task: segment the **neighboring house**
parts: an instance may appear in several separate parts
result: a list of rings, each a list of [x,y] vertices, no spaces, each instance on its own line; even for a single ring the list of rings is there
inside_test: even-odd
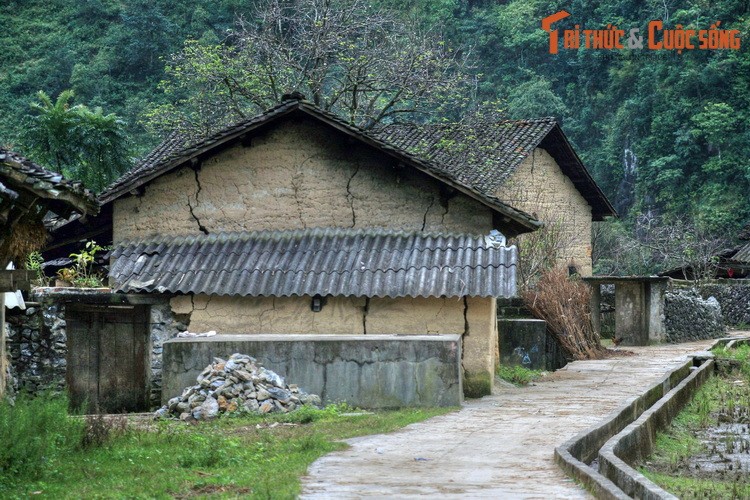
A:
[[[458,175],[443,165],[405,151],[352,126],[305,101],[290,99],[258,116],[195,143],[175,134],[100,195],[105,210],[111,210],[113,245],[110,279],[113,291],[171,296],[171,310],[188,321],[191,332],[245,333],[416,334],[462,334],[465,385],[473,396],[489,393],[497,360],[496,298],[515,295],[515,248],[503,247],[494,229],[509,237],[539,229],[540,221],[500,200],[477,179]]]
[[[747,279],[750,275],[750,222],[742,228],[737,236],[738,244],[717,253],[713,256],[711,265],[713,269],[709,266],[708,271],[713,274],[713,278]],[[683,266],[660,273],[660,276],[667,276],[674,279],[687,280],[692,280],[696,279],[696,273],[692,266]]]
[[[66,181],[61,174],[48,171],[17,154],[0,148],[0,270],[4,270],[10,261],[23,259],[27,253],[41,248],[45,243],[47,234],[42,221],[51,214],[63,217],[69,217],[76,213],[84,216],[98,213],[99,207],[93,195],[78,182]],[[29,286],[25,271],[0,271],[0,396],[4,392],[6,372],[5,337],[5,315],[4,292],[16,291],[22,283]]]
[[[425,159],[462,182],[475,186],[485,195],[495,197],[512,206],[529,213],[546,224],[558,224],[561,241],[561,264],[575,267],[580,274],[589,277],[592,273],[592,221],[600,221],[609,216],[616,216],[616,212],[584,166],[554,117],[532,120],[511,120],[494,123],[419,125],[387,125],[377,132],[378,137]]]
[[[747,278],[750,274],[750,222],[742,228],[737,237],[739,244],[733,248],[719,255],[717,270],[717,277],[722,278]]]

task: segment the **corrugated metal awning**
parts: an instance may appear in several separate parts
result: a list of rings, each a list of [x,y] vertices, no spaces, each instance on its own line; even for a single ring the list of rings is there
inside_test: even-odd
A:
[[[476,296],[487,297],[508,297],[516,295],[516,247],[493,246],[485,236],[398,232],[380,229],[356,230],[330,228],[289,231],[270,231],[223,233],[195,236],[167,237],[144,241],[124,242],[113,249],[110,275],[113,289],[122,292],[192,293],[238,296],[285,296],[318,295],[384,297]]]

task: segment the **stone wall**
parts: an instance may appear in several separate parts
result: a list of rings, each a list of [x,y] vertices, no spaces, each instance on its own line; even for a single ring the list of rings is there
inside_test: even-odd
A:
[[[57,391],[64,391],[67,362],[67,342],[64,304],[45,298],[42,302],[31,305],[25,310],[13,309],[6,316],[7,347],[11,360],[11,385],[14,391],[23,391],[34,393],[48,390]]]
[[[151,406],[155,407],[161,405],[162,385],[163,353],[163,344],[168,340],[175,338],[178,333],[187,330],[187,325],[179,320],[178,316],[174,314],[166,299],[158,303],[151,305],[149,319],[150,353],[149,382],[149,398]]]
[[[469,396],[489,394],[497,358],[496,302],[494,298],[379,298],[327,297],[321,312],[311,311],[311,297],[230,297],[224,296],[188,295],[171,298],[172,311],[187,322],[192,333],[215,331],[219,334],[385,334],[417,335],[430,334],[463,334],[463,366],[465,373],[465,388]]]
[[[590,276],[592,272],[592,252],[591,248],[592,218],[591,207],[575,187],[570,179],[564,175],[555,161],[544,149],[537,148],[519,167],[498,192],[498,196],[504,201],[512,206],[534,215],[547,224],[560,224],[561,230],[562,249],[560,260],[561,265],[575,265],[582,276]],[[519,245],[523,245],[524,235],[521,235]]]
[[[696,291],[688,289],[675,289],[665,292],[665,318],[666,342],[683,342],[702,339],[719,338],[726,334],[720,303],[714,298],[703,299]]]
[[[729,326],[738,326],[747,327],[750,323],[750,280],[720,280],[716,282],[699,285],[698,289],[702,297],[707,300],[710,297],[714,297],[720,305],[725,323]]]
[[[254,137],[250,146],[236,145],[207,159],[196,169],[187,166],[159,178],[144,188],[143,195],[125,197],[114,202],[114,242],[159,234],[170,235],[222,231],[296,229],[318,227],[362,228],[366,227],[485,234],[492,230],[492,212],[488,207],[463,194],[450,190],[434,179],[411,168],[400,167],[389,157],[309,120],[282,123],[264,134]]]

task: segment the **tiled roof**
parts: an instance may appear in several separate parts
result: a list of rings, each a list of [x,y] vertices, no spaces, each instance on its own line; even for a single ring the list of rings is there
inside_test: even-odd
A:
[[[449,176],[488,196],[493,196],[516,169],[538,146],[544,148],[553,156],[565,175],[569,177],[577,189],[591,206],[594,220],[601,220],[607,216],[615,216],[616,212],[579,159],[553,116],[546,118],[479,123],[457,123],[420,125],[412,124],[390,124],[374,132],[380,139],[425,159]]]
[[[25,190],[31,192],[36,196],[47,200],[48,206],[61,212],[68,212],[71,208],[84,214],[98,213],[99,208],[95,196],[78,181],[68,181],[61,174],[49,171],[29,160],[13,152],[0,148],[0,195],[9,199],[18,197],[18,190]]]
[[[497,190],[521,162],[529,156],[556,124],[555,119],[551,117],[532,120],[524,120],[471,124],[452,124],[418,125],[393,124],[384,127],[375,132],[379,138],[438,165],[448,173],[465,183],[474,186],[487,194],[494,194]]]
[[[739,247],[736,252],[732,255],[728,257],[728,260],[735,262],[746,264],[750,264],[750,243],[746,243],[745,245]]]
[[[292,99],[284,102],[255,117],[226,128],[207,138],[198,140],[191,139],[175,133],[169,137],[141,162],[106,189],[100,196],[101,203],[108,203],[214,148],[238,140],[256,128],[263,126],[278,118],[298,112],[317,119],[421,171],[481,201],[506,217],[510,226],[517,232],[527,232],[542,227],[541,223],[528,214],[509,206],[488,190],[468,182],[462,177],[457,176],[454,172],[419,155],[392,144],[329,113],[306,101]]]
[[[119,292],[197,293],[224,295],[255,296],[332,295],[336,296],[397,297],[463,296],[508,297],[516,295],[516,247],[495,247],[482,236],[412,233],[380,230],[308,229],[309,230],[242,232],[194,236],[164,237],[150,241],[124,242],[113,249],[110,276],[113,288]]]

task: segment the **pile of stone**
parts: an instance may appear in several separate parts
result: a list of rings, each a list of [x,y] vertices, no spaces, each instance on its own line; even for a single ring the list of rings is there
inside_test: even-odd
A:
[[[205,420],[212,419],[224,413],[242,411],[263,414],[277,412],[289,412],[304,404],[318,406],[322,403],[319,396],[306,393],[293,384],[287,385],[282,377],[274,372],[263,367],[252,356],[236,353],[230,356],[228,360],[217,358],[201,372],[197,379],[197,384],[185,389],[181,396],[170,399],[167,405],[156,411],[156,418],[172,416],[178,417],[182,420]]]

